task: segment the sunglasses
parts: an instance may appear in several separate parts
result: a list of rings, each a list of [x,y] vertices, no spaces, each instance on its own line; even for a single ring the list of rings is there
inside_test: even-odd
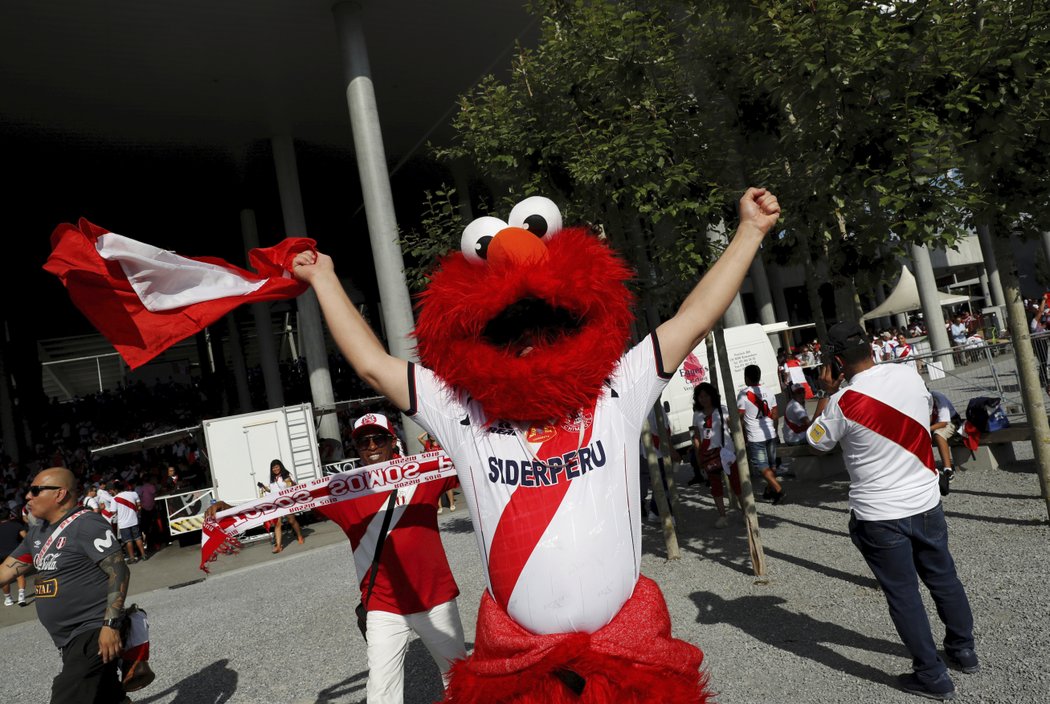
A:
[[[28,491],[33,497],[37,497],[42,492],[48,490],[58,490],[63,488],[63,487],[56,486],[33,485],[29,487]]]
[[[392,436],[385,434],[374,434],[372,435],[360,436],[354,440],[355,445],[361,447],[366,448],[372,445],[376,447],[382,447],[388,444],[392,441]]]

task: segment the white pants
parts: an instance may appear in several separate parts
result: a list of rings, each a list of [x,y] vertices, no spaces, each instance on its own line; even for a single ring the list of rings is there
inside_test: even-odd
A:
[[[367,656],[369,671],[367,686],[367,704],[403,704],[404,662],[412,630],[418,635],[432,656],[442,675],[443,683],[447,685],[446,674],[454,660],[465,658],[464,632],[455,599],[423,612],[404,615],[370,609],[367,614]]]

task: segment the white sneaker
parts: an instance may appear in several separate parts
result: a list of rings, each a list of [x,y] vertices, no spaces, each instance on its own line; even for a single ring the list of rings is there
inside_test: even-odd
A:
[[[11,596],[9,595],[8,594],[5,598],[4,602],[4,606],[12,606],[14,605],[14,601],[13,601]]]
[[[23,607],[26,603],[25,598],[25,589],[19,589],[18,594],[18,604]]]
[[[437,510],[437,514],[439,514],[439,515],[443,513],[443,507],[441,506],[439,506]]]

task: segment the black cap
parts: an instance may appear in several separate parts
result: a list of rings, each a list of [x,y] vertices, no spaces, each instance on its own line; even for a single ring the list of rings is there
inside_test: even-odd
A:
[[[854,322],[840,322],[832,326],[828,331],[828,347],[833,354],[840,354],[849,349],[869,345],[869,336],[861,326]]]

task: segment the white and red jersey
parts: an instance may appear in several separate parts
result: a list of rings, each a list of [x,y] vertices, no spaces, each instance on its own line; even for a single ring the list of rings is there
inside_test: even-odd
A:
[[[812,398],[814,395],[808,380],[804,372],[801,362],[795,358],[789,358],[784,365],[789,383],[803,386],[805,390],[805,398]]]
[[[709,416],[702,411],[696,411],[693,416],[693,424],[700,442],[698,461],[709,471],[716,466],[721,466],[721,458],[720,451],[723,446],[732,447],[732,441],[727,429],[723,425],[723,420],[729,411],[724,405],[718,410],[713,410]]]
[[[115,507],[116,519],[118,529],[130,528],[139,524],[138,514],[140,503],[140,497],[136,492],[128,490],[119,493],[113,497],[113,506]]]
[[[803,404],[795,399],[791,399],[785,408],[784,442],[790,444],[800,444],[805,442],[806,423],[808,415]]]
[[[851,478],[849,505],[860,520],[892,520],[910,516],[935,508],[940,500],[930,432],[931,396],[920,376],[908,365],[879,365],[853,376],[847,387],[832,396],[822,414],[813,422],[807,434],[809,445],[826,452],[841,443],[846,466]]]
[[[389,524],[372,593],[367,604],[367,609],[405,615],[423,612],[454,599],[459,591],[448,564],[437,526],[437,503],[442,493],[456,487],[455,477],[400,488]],[[350,541],[362,600],[366,597],[370,571],[390,494],[385,492],[320,507],[314,509],[339,525]]]
[[[890,340],[885,340],[881,343],[882,349],[882,356],[880,361],[891,360],[896,359],[896,350],[899,344],[895,339],[888,339]]]
[[[411,407],[408,413],[439,441],[454,462],[475,530],[492,597],[518,623],[535,634],[595,631],[608,624],[632,594],[640,573],[641,533],[638,438],[646,416],[672,374],[663,371],[657,338],[652,334],[623,356],[592,408],[556,423],[515,423],[488,417],[478,402],[447,386],[429,370],[413,364],[409,372]]]
[[[695,411],[693,417],[693,425],[696,429],[700,440],[700,448],[701,452],[713,449],[720,449],[724,445],[733,445],[727,428],[723,431],[722,420],[728,413],[726,406],[722,405],[720,409],[712,412],[710,416],[706,415],[703,411]]]
[[[114,503],[114,496],[104,489],[99,488],[96,496],[98,500],[101,514],[107,521],[116,522],[116,511]]]
[[[739,391],[737,399],[737,407],[742,417],[746,441],[751,442],[763,442],[777,439],[776,423],[773,419],[773,414],[777,406],[776,397],[770,390],[760,386],[749,386]]]

